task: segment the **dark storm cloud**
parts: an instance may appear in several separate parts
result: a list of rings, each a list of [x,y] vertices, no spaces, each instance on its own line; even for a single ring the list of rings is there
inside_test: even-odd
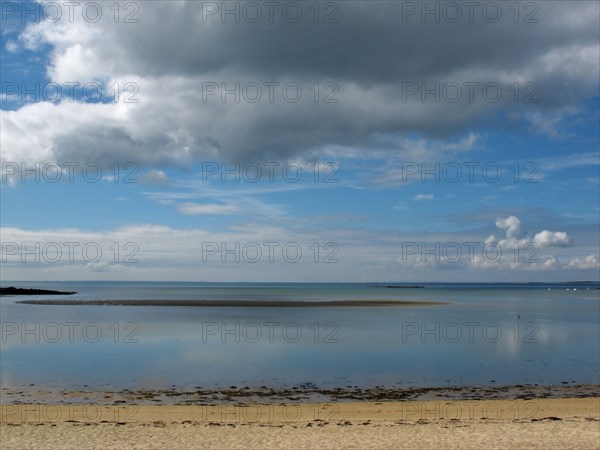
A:
[[[139,2],[138,23],[115,23],[105,17],[97,23],[39,24],[26,32],[22,39],[29,47],[45,41],[55,47],[48,75],[58,82],[95,79],[138,83],[140,102],[134,105],[85,105],[81,108],[60,105],[56,108],[26,107],[3,118],[7,142],[26,153],[70,156],[118,154],[152,166],[182,166],[197,158],[253,159],[258,158],[287,158],[316,154],[327,146],[366,149],[386,148],[395,136],[413,132],[430,138],[461,135],[479,127],[508,127],[512,121],[541,132],[549,132],[547,113],[555,122],[573,111],[582,99],[598,94],[598,4],[594,2],[520,2],[517,22],[510,2],[496,2],[491,10],[481,1],[470,16],[468,2],[456,2],[463,16],[455,24],[448,21],[448,10],[436,23],[434,15],[406,14],[407,6],[432,9],[437,3],[407,2],[353,2],[321,3],[317,23],[310,3],[292,2],[303,11],[297,23],[281,15],[286,3],[279,2],[271,21],[264,2],[256,2],[264,16],[252,24],[243,13],[249,2],[229,2],[227,8],[240,10],[239,23],[233,13],[221,17],[222,2]],[[38,128],[46,139],[45,146],[22,137],[22,122]],[[302,97],[292,102],[281,89],[289,83],[302,87]],[[248,101],[248,94],[257,84],[263,90],[259,102]],[[221,95],[221,87],[235,90],[238,82],[237,95]],[[335,23],[324,23],[325,15],[333,11]],[[275,86],[273,102],[266,85]],[[502,10],[502,18],[493,21],[497,8]],[[314,102],[315,82],[318,86],[318,102]],[[423,95],[424,87],[438,92]],[[439,2],[438,8],[447,8],[448,2]],[[324,103],[326,97],[338,103]],[[538,22],[524,23],[527,17]],[[64,120],[76,123],[65,127]]]

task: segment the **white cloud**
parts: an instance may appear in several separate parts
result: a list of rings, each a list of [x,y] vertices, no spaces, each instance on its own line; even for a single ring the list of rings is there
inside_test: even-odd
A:
[[[506,218],[500,218],[496,220],[496,225],[498,228],[506,231],[506,235],[508,239],[513,239],[518,237],[521,231],[521,223],[519,219],[515,216],[511,216]]]
[[[571,240],[566,232],[553,232],[546,230],[536,234],[534,237],[533,241],[541,247],[555,247],[566,246],[570,244]]]
[[[18,44],[14,41],[9,40],[6,44],[6,46],[5,46],[8,52],[15,53],[19,50],[19,48]]]
[[[158,279],[228,281],[250,280],[261,281],[379,281],[402,280],[427,281],[491,281],[507,276],[514,280],[531,281],[534,272],[549,281],[561,281],[560,273],[567,269],[584,270],[599,270],[598,257],[593,255],[580,259],[566,253],[555,255],[544,254],[543,249],[532,255],[525,250],[516,261],[515,253],[504,244],[501,262],[494,261],[494,252],[482,253],[482,245],[475,246],[473,262],[468,260],[468,251],[463,246],[462,257],[457,261],[453,259],[456,253],[453,249],[440,259],[436,255],[404,252],[403,244],[412,240],[430,251],[439,243],[442,249],[445,243],[475,242],[479,239],[471,234],[426,234],[343,228],[296,228],[258,223],[241,223],[213,231],[201,228],[178,228],[149,224],[132,225],[101,231],[88,231],[75,228],[30,230],[12,227],[1,227],[2,242],[3,276],[7,279],[63,279],[66,270],[72,279],[103,279],[103,273],[110,272],[105,278],[152,280]],[[52,243],[58,243],[62,249],[62,258],[58,263],[45,262],[33,263],[31,256],[23,264],[16,248],[24,243],[30,250],[36,242],[40,243],[41,254],[52,258]],[[241,261],[237,263],[230,257],[223,263],[219,253],[206,256],[207,244],[225,245],[226,250],[237,249]],[[291,264],[281,256],[284,246],[289,243],[302,246],[302,261]],[[83,247],[88,243],[98,244],[103,251],[101,261],[82,260]],[[190,210],[205,213],[222,213],[231,205],[191,204]],[[256,265],[243,259],[253,257],[256,246],[243,250],[245,246],[256,242],[262,249],[262,258]],[[339,262],[326,264],[322,260],[331,253],[331,247],[325,249],[325,243],[334,243],[338,250],[333,257]],[[75,262],[68,263],[69,249],[62,243],[78,243],[74,248]],[[268,262],[269,250],[266,243],[274,243],[274,263]],[[131,264],[122,261],[136,249],[133,257],[139,262]],[[314,262],[316,242],[320,248],[318,264]],[[115,242],[120,250],[115,260]],[[530,256],[536,259],[528,262],[523,259]],[[94,248],[90,248],[89,255],[95,256]],[[560,258],[571,263],[561,265]],[[48,243],[50,251],[43,250]],[[578,247],[572,252],[582,252]]]
[[[184,214],[189,215],[205,214],[206,215],[221,215],[241,213],[241,209],[235,205],[229,204],[208,204],[186,203],[178,205],[178,209]]]
[[[558,260],[554,257],[549,257],[542,262],[541,265],[542,270],[548,270],[560,268],[560,264]]]
[[[506,238],[499,241],[492,235],[485,242],[496,242],[505,247],[509,247],[514,244],[523,247],[528,244],[535,244],[538,248],[553,247],[562,247],[571,245],[571,238],[566,232],[560,231],[555,232],[544,230],[535,234],[533,238],[527,237],[520,237],[523,233],[521,221],[515,216],[511,216],[504,218],[497,218],[496,223],[497,229],[505,230],[506,234]]]
[[[434,194],[419,194],[414,197],[414,200],[434,200]]]
[[[492,255],[497,251],[501,251],[502,259],[496,262],[494,257],[490,258],[485,255],[475,257],[469,264],[475,268],[494,269],[507,268],[513,271],[542,271],[561,270],[565,268],[554,255],[544,255],[542,251],[546,248],[553,247],[566,247],[572,245],[572,240],[568,233],[561,231],[555,232],[544,230],[534,234],[532,239],[531,234],[524,235],[522,228],[522,222],[515,215],[503,218],[497,218],[496,223],[497,228],[505,231],[506,237],[499,239],[492,234],[483,242],[487,246],[493,247]]]
[[[562,267],[560,263],[557,258],[552,256],[540,258],[538,261],[532,262],[511,262],[510,266],[511,270],[528,271],[528,272],[535,271],[541,271],[560,270]]]
[[[140,182],[146,184],[159,186],[162,185],[166,185],[170,183],[169,178],[163,170],[150,170],[140,178]]]
[[[575,258],[570,261],[567,268],[579,270],[583,270],[600,269],[600,262],[598,258],[594,255],[589,255],[583,259]]]

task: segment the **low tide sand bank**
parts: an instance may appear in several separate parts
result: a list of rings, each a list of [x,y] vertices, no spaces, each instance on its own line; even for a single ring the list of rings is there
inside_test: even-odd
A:
[[[347,300],[325,301],[297,301],[287,300],[283,301],[275,300],[266,301],[258,300],[63,300],[30,300],[16,301],[21,304],[41,305],[82,306],[80,305],[96,306],[162,306],[185,307],[275,307],[279,308],[288,307],[380,307],[419,306],[448,305],[448,302],[426,301],[396,300]]]
[[[1,430],[2,448],[194,448],[593,448],[600,448],[600,397],[523,400],[486,400],[314,403],[264,405],[150,405],[30,404],[2,405]]]

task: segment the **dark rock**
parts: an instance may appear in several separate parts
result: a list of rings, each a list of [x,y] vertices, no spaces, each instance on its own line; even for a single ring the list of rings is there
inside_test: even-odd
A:
[[[78,293],[73,291],[65,292],[51,290],[37,289],[22,288],[8,287],[0,287],[0,296],[6,296],[29,295],[70,295]]]

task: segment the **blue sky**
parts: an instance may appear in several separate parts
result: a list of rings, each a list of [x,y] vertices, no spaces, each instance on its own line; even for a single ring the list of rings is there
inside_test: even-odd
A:
[[[506,9],[504,19],[493,23],[481,16],[459,23],[409,18],[399,26],[402,2],[381,2],[378,8],[362,2],[340,3],[333,23],[314,20],[308,9],[297,23],[279,15],[252,23],[245,17],[207,15],[207,2],[121,2],[117,21],[108,3],[100,3],[103,17],[94,23],[77,9],[69,22],[65,4],[61,21],[52,22],[42,15],[21,17],[26,3],[2,2],[1,218],[3,280],[88,279],[230,281],[553,281],[598,279],[600,270],[599,73],[598,3],[594,2],[538,2],[537,23],[516,22]],[[78,251],[89,244],[103,251],[100,259]],[[483,249],[502,249],[502,259],[483,253]],[[299,261],[281,248],[303,251]],[[77,243],[70,261],[67,243]],[[254,181],[257,166],[264,176]],[[78,83],[72,94],[64,87]],[[138,22],[124,22],[126,13]]]

